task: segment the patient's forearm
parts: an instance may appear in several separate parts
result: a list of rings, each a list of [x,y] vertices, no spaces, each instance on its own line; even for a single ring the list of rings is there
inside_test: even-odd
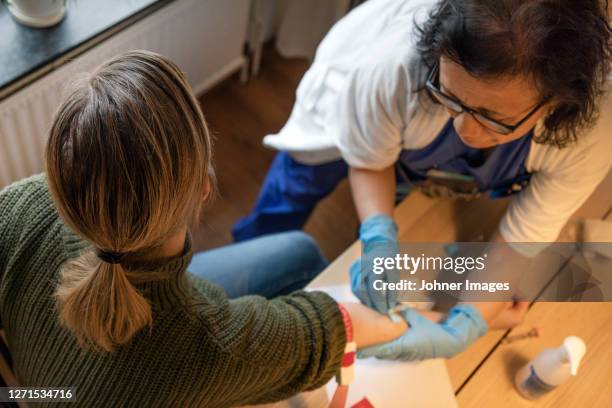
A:
[[[401,336],[408,328],[405,322],[394,323],[388,316],[379,313],[359,303],[342,303],[349,313],[353,324],[354,338],[358,348],[362,348],[376,344],[391,341]],[[423,310],[418,312],[428,319],[436,322],[441,321],[444,315],[437,312],[427,310]]]

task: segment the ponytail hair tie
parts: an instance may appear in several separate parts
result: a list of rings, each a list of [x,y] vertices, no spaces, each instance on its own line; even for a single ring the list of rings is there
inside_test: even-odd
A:
[[[123,257],[124,257],[125,253],[113,252],[109,252],[97,249],[97,254],[98,258],[107,263],[112,264],[120,264]]]

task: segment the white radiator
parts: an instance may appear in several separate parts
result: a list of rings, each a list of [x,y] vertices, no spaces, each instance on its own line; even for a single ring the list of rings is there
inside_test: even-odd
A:
[[[201,93],[244,65],[242,51],[245,40],[250,0],[177,0],[110,38],[4,100],[0,102],[0,188],[22,178],[42,171],[44,167],[43,158],[44,148],[53,115],[63,98],[66,86],[77,73],[88,71],[115,54],[132,49],[148,49],[167,56],[177,63],[186,74],[196,93]]]

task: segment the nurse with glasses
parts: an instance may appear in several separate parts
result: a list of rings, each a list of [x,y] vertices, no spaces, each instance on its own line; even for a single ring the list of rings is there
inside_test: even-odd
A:
[[[610,165],[609,114],[600,113],[594,126],[572,129],[579,108],[593,106],[575,96],[595,98],[585,91],[600,92],[603,83],[595,78],[596,68],[610,63],[592,47],[580,44],[584,29],[576,26],[576,37],[566,37],[572,21],[561,27],[556,19],[545,30],[525,32],[525,37],[512,38],[513,32],[495,31],[493,23],[486,25],[486,17],[499,14],[497,23],[515,14],[517,21],[535,15],[518,10],[525,7],[549,17],[550,10],[537,10],[538,4],[493,2],[414,0],[369,0],[349,13],[334,26],[320,44],[313,63],[300,82],[294,107],[285,126],[276,134],[266,136],[263,144],[279,151],[268,172],[257,201],[250,214],[236,223],[232,232],[237,242],[264,234],[302,228],[316,204],[349,175],[356,207],[362,221],[371,214],[392,214],[396,196],[416,187],[433,196],[470,197],[486,194],[493,198],[527,192],[514,200],[498,229],[506,242],[554,241],[564,223],[602,180]],[[543,44],[524,44],[517,49],[517,40],[549,41],[532,34],[562,35],[569,40],[552,48]],[[599,27],[604,19],[593,19],[591,38],[608,35],[605,27]],[[587,20],[600,11],[567,3]],[[580,135],[580,143],[565,143],[572,134]],[[610,106],[606,99],[597,102],[602,109]],[[519,74],[524,69],[532,69],[531,74]],[[554,76],[558,82],[546,86]]]
[[[565,223],[607,174],[612,158],[612,108],[609,76],[610,32],[604,11],[594,1],[587,4],[561,1],[552,6],[536,1],[523,2],[456,0],[368,0],[335,24],[319,46],[312,64],[299,84],[293,109],[285,126],[276,134],[264,137],[264,145],[278,150],[251,214],[236,223],[232,232],[237,241],[269,233],[301,228],[318,202],[348,176],[362,228],[370,216],[386,216],[383,229],[394,236],[392,218],[396,198],[417,187],[430,196],[459,197],[513,197],[493,239],[508,242],[554,242]],[[586,24],[574,24],[578,15]]]
[[[430,196],[472,198],[483,194],[492,198],[513,196],[491,242],[553,243],[569,218],[584,202],[608,173],[612,159],[612,103],[610,73],[610,30],[605,9],[597,2],[571,2],[443,0],[368,0],[337,22],[320,44],[313,62],[300,83],[291,115],[283,128],[276,134],[265,136],[263,144],[279,151],[268,172],[257,201],[250,214],[236,223],[232,232],[237,241],[269,233],[302,228],[317,203],[348,176],[360,224],[359,237],[367,250],[369,242],[397,244],[397,226],[392,218],[397,197],[416,187]],[[382,312],[393,306],[392,302],[374,304],[369,292],[357,292],[361,283],[369,281],[356,262],[350,270],[352,286],[361,301]],[[429,343],[441,348],[443,343],[431,338]],[[536,252],[546,246],[534,245]]]

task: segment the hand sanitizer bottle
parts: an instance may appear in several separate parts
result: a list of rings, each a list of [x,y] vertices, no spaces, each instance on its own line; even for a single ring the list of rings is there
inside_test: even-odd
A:
[[[564,339],[563,345],[558,348],[544,350],[534,359],[517,372],[515,379],[516,387],[523,396],[528,399],[535,399],[547,393],[570,378],[576,375],[579,364],[586,351],[585,343],[578,337],[574,336],[570,336]]]

